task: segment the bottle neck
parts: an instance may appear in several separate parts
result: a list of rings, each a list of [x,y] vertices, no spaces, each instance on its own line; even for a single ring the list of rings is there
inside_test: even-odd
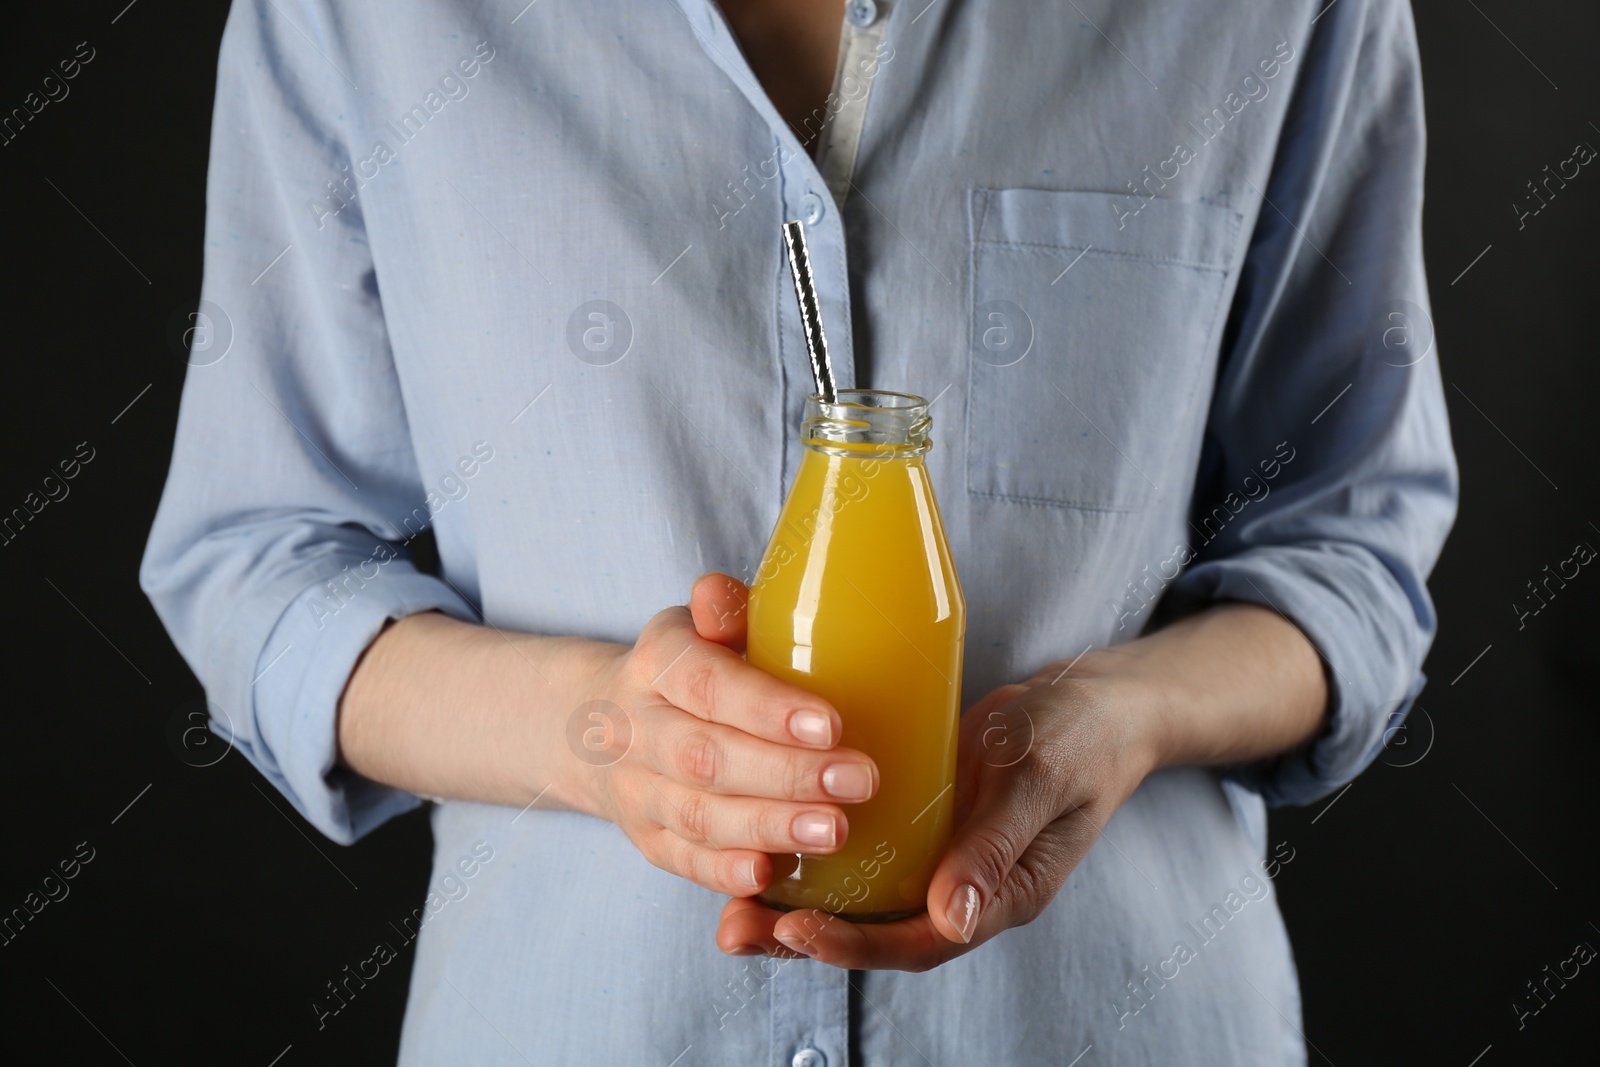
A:
[[[807,401],[800,439],[806,447],[825,454],[866,458],[907,458],[924,454],[931,448],[929,403],[920,396],[877,390],[849,389],[837,391],[833,401],[825,401],[815,393]]]

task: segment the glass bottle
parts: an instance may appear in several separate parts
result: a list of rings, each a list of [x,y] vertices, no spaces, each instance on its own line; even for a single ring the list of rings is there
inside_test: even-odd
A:
[[[923,457],[930,448],[928,401],[905,393],[841,389],[832,403],[810,397],[802,426],[803,458],[751,590],[747,661],[832,702],[843,719],[842,744],[869,754],[880,770],[880,790],[869,802],[841,805],[848,821],[847,843],[833,855],[775,854],[774,879],[759,899],[777,909],[818,908],[854,921],[888,921],[924,910],[929,881],[951,833],[966,608]]]

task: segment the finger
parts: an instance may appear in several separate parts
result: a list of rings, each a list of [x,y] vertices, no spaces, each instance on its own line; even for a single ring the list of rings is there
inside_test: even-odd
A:
[[[774,923],[785,914],[766,905],[754,898],[732,898],[725,907],[719,920],[716,942],[723,952],[733,955],[749,955],[760,954],[782,959],[795,959],[806,958],[806,953],[793,951],[773,936]]]
[[[695,628],[700,637],[740,652],[744,651],[747,629],[747,610],[750,592],[743,582],[726,575],[714,572],[700,576],[692,587],[689,605]]]
[[[719,919],[716,942],[721,951],[735,955],[765,954],[769,955],[792,954],[773,937],[773,927],[782,914],[750,897],[736,898],[726,904]]]
[[[800,802],[856,803],[872,798],[879,786],[879,772],[872,760],[858,750],[842,748],[820,751],[766,741],[726,725],[707,723],[668,705],[639,706],[639,735],[649,740],[637,750],[644,765],[678,783],[708,792]]]
[[[1029,856],[1030,848],[1057,819],[1056,802],[1035,775],[1017,768],[982,768],[972,814],[958,828],[932,879],[927,897],[930,926],[947,940],[961,945],[976,944],[1009,927],[1033,918],[1054,895],[1077,858],[1054,863],[1068,853],[1054,839],[1040,842],[1041,852]],[[1027,878],[1013,878],[1012,873],[1027,856]]]
[[[887,923],[857,924],[841,916],[814,909],[781,914],[773,923],[772,939],[780,946],[837,967],[849,969],[893,969],[913,971],[925,971],[969,950],[967,945],[948,941],[935,929],[926,913]],[[729,940],[750,934],[750,919],[746,918]]]
[[[750,897],[733,899],[723,908],[715,940],[722,952],[738,955],[762,954],[784,958],[807,957],[847,969],[890,969],[924,971],[968,951],[970,947],[949,942],[934,929],[926,914],[882,924],[856,924],[843,917],[820,910],[779,912]]]
[[[848,823],[843,811],[830,805],[795,805],[739,796],[721,796],[689,787],[657,775],[646,799],[646,814],[657,823],[691,842],[723,850],[750,849],[763,852],[825,854],[837,851],[848,838]]]
[[[772,879],[771,858],[762,852],[740,849],[723,850],[690,842],[664,827],[648,831],[643,840],[636,842],[645,858],[659,868],[693,882],[713,892],[729,896],[746,897],[756,893]]]
[[[699,637],[687,608],[672,608],[659,614],[647,625],[636,646],[641,664],[650,676],[642,680],[673,705],[701,719],[727,725],[767,740],[816,748],[832,747],[842,735],[842,720],[829,702],[746,663],[735,651]]]

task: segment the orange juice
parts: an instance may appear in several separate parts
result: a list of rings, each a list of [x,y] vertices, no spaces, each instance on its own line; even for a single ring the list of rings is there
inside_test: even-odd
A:
[[[880,768],[880,791],[868,802],[841,805],[849,823],[846,844],[833,855],[776,854],[774,880],[760,899],[778,908],[819,908],[856,921],[883,921],[923,910],[929,881],[951,833],[965,605],[924,461],[929,420],[926,401],[904,394],[841,389],[835,404],[811,398],[802,435],[807,448],[750,593],[748,662],[831,701],[843,719],[842,744],[866,752]]]

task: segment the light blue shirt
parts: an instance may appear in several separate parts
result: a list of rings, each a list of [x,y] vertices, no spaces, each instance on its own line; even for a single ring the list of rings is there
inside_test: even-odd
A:
[[[1412,17],[1398,0],[1005,3],[970,0],[857,0],[848,6],[834,97],[797,131],[776,114],[708,0],[237,1],[222,44],[209,179],[204,300],[168,481],[141,580],[236,746],[319,830],[346,844],[420,799],[335,768],[334,706],[356,658],[386,620],[431,608],[510,629],[627,641],[706,570],[752,576],[799,458],[796,430],[810,375],[778,230],[783,219],[804,218],[840,384],[911,391],[934,400],[933,479],[969,605],[965,702],[1052,661],[1135,636],[1155,615],[1225,598],[1265,604],[1295,620],[1325,657],[1334,705],[1326,731],[1306,749],[1226,774],[1195,768],[1157,773],[1134,794],[1041,917],[926,975],[722,956],[712,941],[722,898],[651,867],[613,825],[579,814],[441,802],[432,810],[437,862],[414,959],[403,1064],[1123,1064],[1304,1062],[1296,975],[1270,880],[1296,848],[1265,839],[1264,802],[1309,802],[1356,776],[1411,705],[1436,621],[1423,583],[1455,513],[1456,481],[1420,254],[1423,117]],[[442,575],[415,570],[402,544],[426,526],[436,535]],[[412,940],[375,915],[373,968]],[[335,1026],[338,990],[307,990],[319,1021]]]

